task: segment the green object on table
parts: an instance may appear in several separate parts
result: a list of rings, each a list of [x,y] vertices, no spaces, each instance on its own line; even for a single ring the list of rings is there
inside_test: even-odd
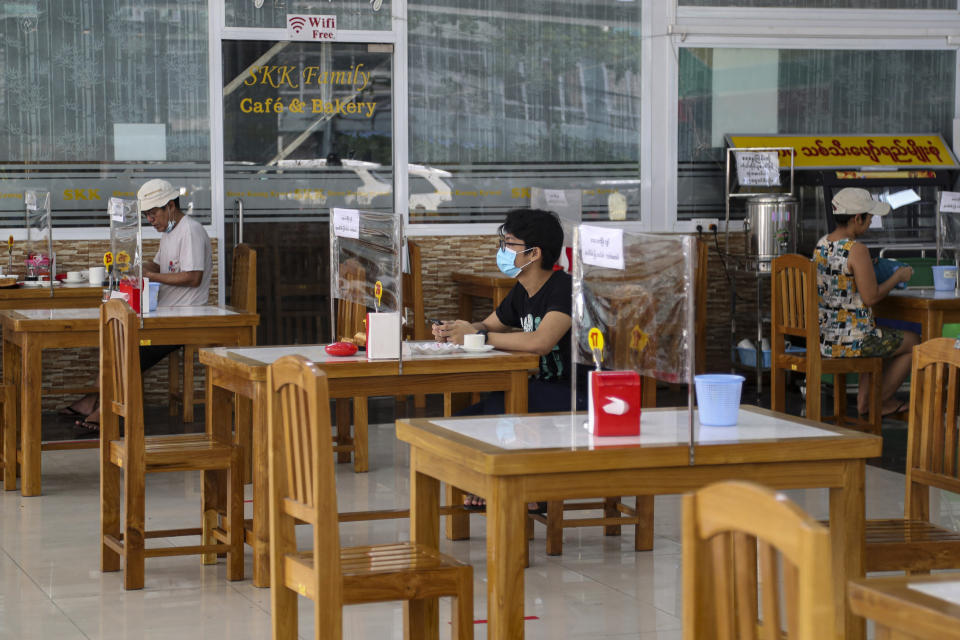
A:
[[[935,258],[926,258],[906,257],[904,258],[897,258],[898,261],[906,264],[912,267],[914,271],[912,278],[908,283],[908,287],[934,287],[933,275],[931,267],[937,263]]]
[[[944,323],[942,331],[942,336],[944,337],[955,338],[960,337],[960,323]]]

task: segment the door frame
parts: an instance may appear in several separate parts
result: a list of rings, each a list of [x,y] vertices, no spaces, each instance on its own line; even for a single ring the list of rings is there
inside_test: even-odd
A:
[[[251,28],[229,27],[225,26],[225,0],[208,0],[209,58],[210,172],[211,220],[215,237],[218,241],[217,260],[219,277],[218,282],[218,304],[225,304],[226,297],[225,278],[225,207],[223,96],[222,45],[224,41],[241,40],[293,41],[282,28]],[[407,0],[390,0],[391,30],[338,30],[334,43],[392,44],[392,68],[393,78],[391,83],[394,211],[401,213],[405,230],[409,225],[408,138]]]

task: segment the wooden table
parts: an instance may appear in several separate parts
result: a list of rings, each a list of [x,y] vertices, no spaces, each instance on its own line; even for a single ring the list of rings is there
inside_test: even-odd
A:
[[[18,448],[15,429],[4,428],[3,435],[4,488],[9,491],[16,488],[16,462],[21,465],[21,492],[23,496],[33,496],[41,494],[41,451],[45,449],[72,448],[97,448],[98,440],[71,444],[68,448],[54,443],[43,445],[41,441],[41,406],[42,356],[45,349],[99,347],[99,308],[65,309],[0,311],[0,321],[3,327],[3,359],[4,383],[14,385],[18,399],[20,435]],[[140,340],[156,345],[196,344],[217,345],[254,345],[258,315],[224,306],[195,306],[164,307],[145,315]]]
[[[922,325],[921,341],[942,336],[943,324],[960,322],[960,294],[954,290],[938,291],[932,288],[908,288],[906,289],[895,289],[886,297],[872,307],[875,317],[918,323]]]
[[[293,345],[276,347],[230,348],[209,348],[200,350],[200,361],[207,366],[207,419],[210,426],[217,420],[229,420],[229,400],[236,394],[253,400],[253,519],[246,536],[254,554],[253,581],[254,586],[269,586],[269,562],[267,460],[266,368],[283,355],[299,354],[318,364],[327,374],[330,398],[353,398],[354,413],[355,471],[367,471],[367,397],[452,392],[505,391],[505,407],[512,413],[526,413],[528,372],[538,368],[539,356],[528,353],[509,353],[495,350],[478,353],[464,353],[434,356],[421,355],[405,356],[401,365],[397,360],[368,361],[363,353],[348,357],[336,357],[326,354],[322,345]],[[244,429],[240,424],[236,426],[238,435]]]
[[[458,287],[459,313],[459,318],[472,322],[473,308],[473,297],[490,298],[493,302],[493,308],[496,309],[517,282],[515,278],[509,277],[500,272],[491,272],[479,273],[460,271],[455,271],[450,275]]]
[[[921,576],[888,576],[852,580],[849,585],[850,608],[856,614],[875,621],[875,639],[880,640],[898,638],[903,639],[912,638],[930,640],[960,640],[960,573],[953,572]]]
[[[627,438],[594,438],[581,427],[586,415],[554,414],[467,418],[397,420],[397,438],[410,444],[411,489],[410,510],[411,540],[436,548],[439,541],[439,482],[445,482],[487,498],[488,639],[523,638],[525,530],[527,502],[594,497],[600,495],[650,495],[689,492],[716,481],[734,479],[752,480],[779,489],[828,487],[835,583],[840,605],[848,578],[863,576],[864,534],[864,460],[881,454],[881,438],[744,405],[737,427],[697,427],[694,466],[689,464],[686,409],[649,409],[643,411],[642,436]],[[436,638],[437,610],[435,601],[408,605],[408,616],[423,616],[431,637]],[[838,637],[863,638],[863,621],[839,608]]]
[[[22,287],[0,288],[0,310],[17,309],[83,308],[99,307],[102,300],[102,286],[92,287],[88,285],[63,285],[55,286],[53,296],[51,296],[49,287]]]

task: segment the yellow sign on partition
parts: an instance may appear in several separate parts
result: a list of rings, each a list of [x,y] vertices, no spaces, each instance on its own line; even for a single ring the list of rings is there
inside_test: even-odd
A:
[[[104,266],[109,269],[109,268],[113,263],[113,253],[109,251],[104,254],[103,261]]]
[[[728,135],[728,142],[734,148],[763,147],[792,147],[794,155],[794,167],[799,168],[850,168],[874,166],[907,167],[956,168],[960,166],[940,134],[849,135],[770,135]],[[790,167],[789,150],[780,150],[780,166],[786,168]]]

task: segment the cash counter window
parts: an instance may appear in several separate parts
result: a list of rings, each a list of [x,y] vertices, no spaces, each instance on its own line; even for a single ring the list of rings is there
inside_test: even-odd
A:
[[[678,220],[724,216],[724,135],[736,133],[849,134],[911,133],[939,133],[951,145],[955,103],[956,53],[944,50],[794,50],[727,48],[680,48],[679,57],[678,180]]]

